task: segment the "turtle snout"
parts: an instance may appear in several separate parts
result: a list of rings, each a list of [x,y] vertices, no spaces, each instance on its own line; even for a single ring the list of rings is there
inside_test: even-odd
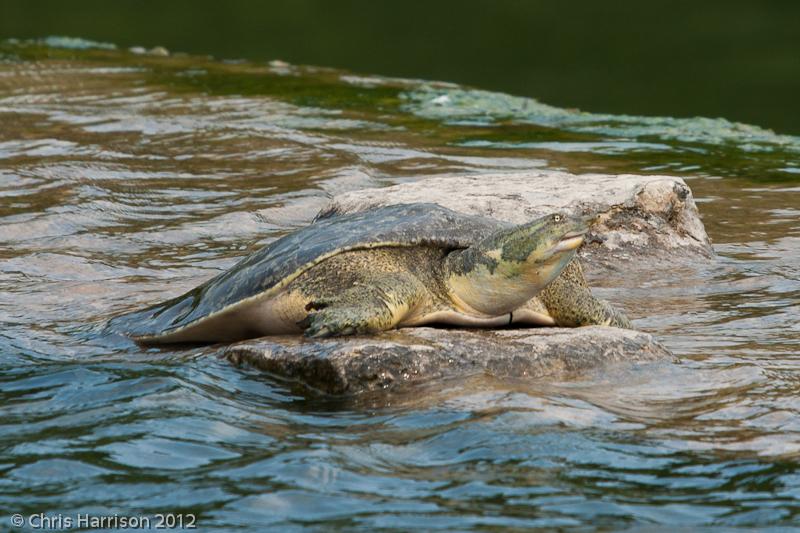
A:
[[[584,237],[588,230],[584,229],[579,231],[571,231],[564,235],[558,242],[553,249],[554,253],[564,252],[574,250],[581,246],[584,241]]]

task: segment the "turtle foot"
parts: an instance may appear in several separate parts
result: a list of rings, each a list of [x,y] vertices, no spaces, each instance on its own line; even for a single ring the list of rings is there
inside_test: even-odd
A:
[[[351,309],[343,308],[333,308],[327,307],[316,311],[312,312],[303,320],[298,324],[304,331],[305,336],[311,338],[322,338],[338,336],[346,336],[369,331],[373,329],[364,320],[359,318]]]

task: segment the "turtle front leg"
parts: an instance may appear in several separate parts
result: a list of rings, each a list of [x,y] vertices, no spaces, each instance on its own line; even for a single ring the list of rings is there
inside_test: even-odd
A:
[[[425,296],[426,292],[421,282],[408,273],[392,273],[378,275],[358,282],[352,287],[338,294],[313,300],[305,308],[310,312],[299,324],[307,337],[318,338],[377,332],[392,329],[413,313]]]
[[[582,275],[577,279],[569,275],[563,275],[555,280],[540,293],[539,297],[557,326],[574,327],[593,325],[601,325],[633,329],[631,322],[623,312],[613,307],[609,302],[596,298],[583,281]]]

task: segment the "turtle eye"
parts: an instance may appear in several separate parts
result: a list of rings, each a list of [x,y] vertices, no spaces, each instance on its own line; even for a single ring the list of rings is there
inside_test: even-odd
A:
[[[556,222],[561,222],[562,218],[562,216],[558,214],[556,214],[555,216],[554,214],[553,220]]]

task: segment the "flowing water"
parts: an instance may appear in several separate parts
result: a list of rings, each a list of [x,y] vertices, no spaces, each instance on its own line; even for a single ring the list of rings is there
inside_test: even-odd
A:
[[[618,530],[641,525],[658,529],[745,526],[782,529],[800,522],[800,139],[722,120],[599,115],[551,107],[535,101],[441,83],[359,76],[339,71],[272,63],[226,62],[191,56],[160,56],[75,39],[0,44],[0,523],[7,528],[12,513],[47,516],[193,514],[202,531],[259,531],[264,528],[423,529],[570,528]],[[406,394],[341,400],[301,393],[291,385],[220,358],[221,348],[145,349],[98,334],[106,317],[179,294],[228,267],[245,254],[308,222],[333,193],[410,181],[424,175],[511,170],[536,167],[582,172],[677,174],[692,186],[719,260],[692,270],[631,272],[593,281],[599,293],[627,310],[638,328],[653,333],[679,357],[680,362],[610,370],[569,382],[511,382],[484,377],[429,385]]]

